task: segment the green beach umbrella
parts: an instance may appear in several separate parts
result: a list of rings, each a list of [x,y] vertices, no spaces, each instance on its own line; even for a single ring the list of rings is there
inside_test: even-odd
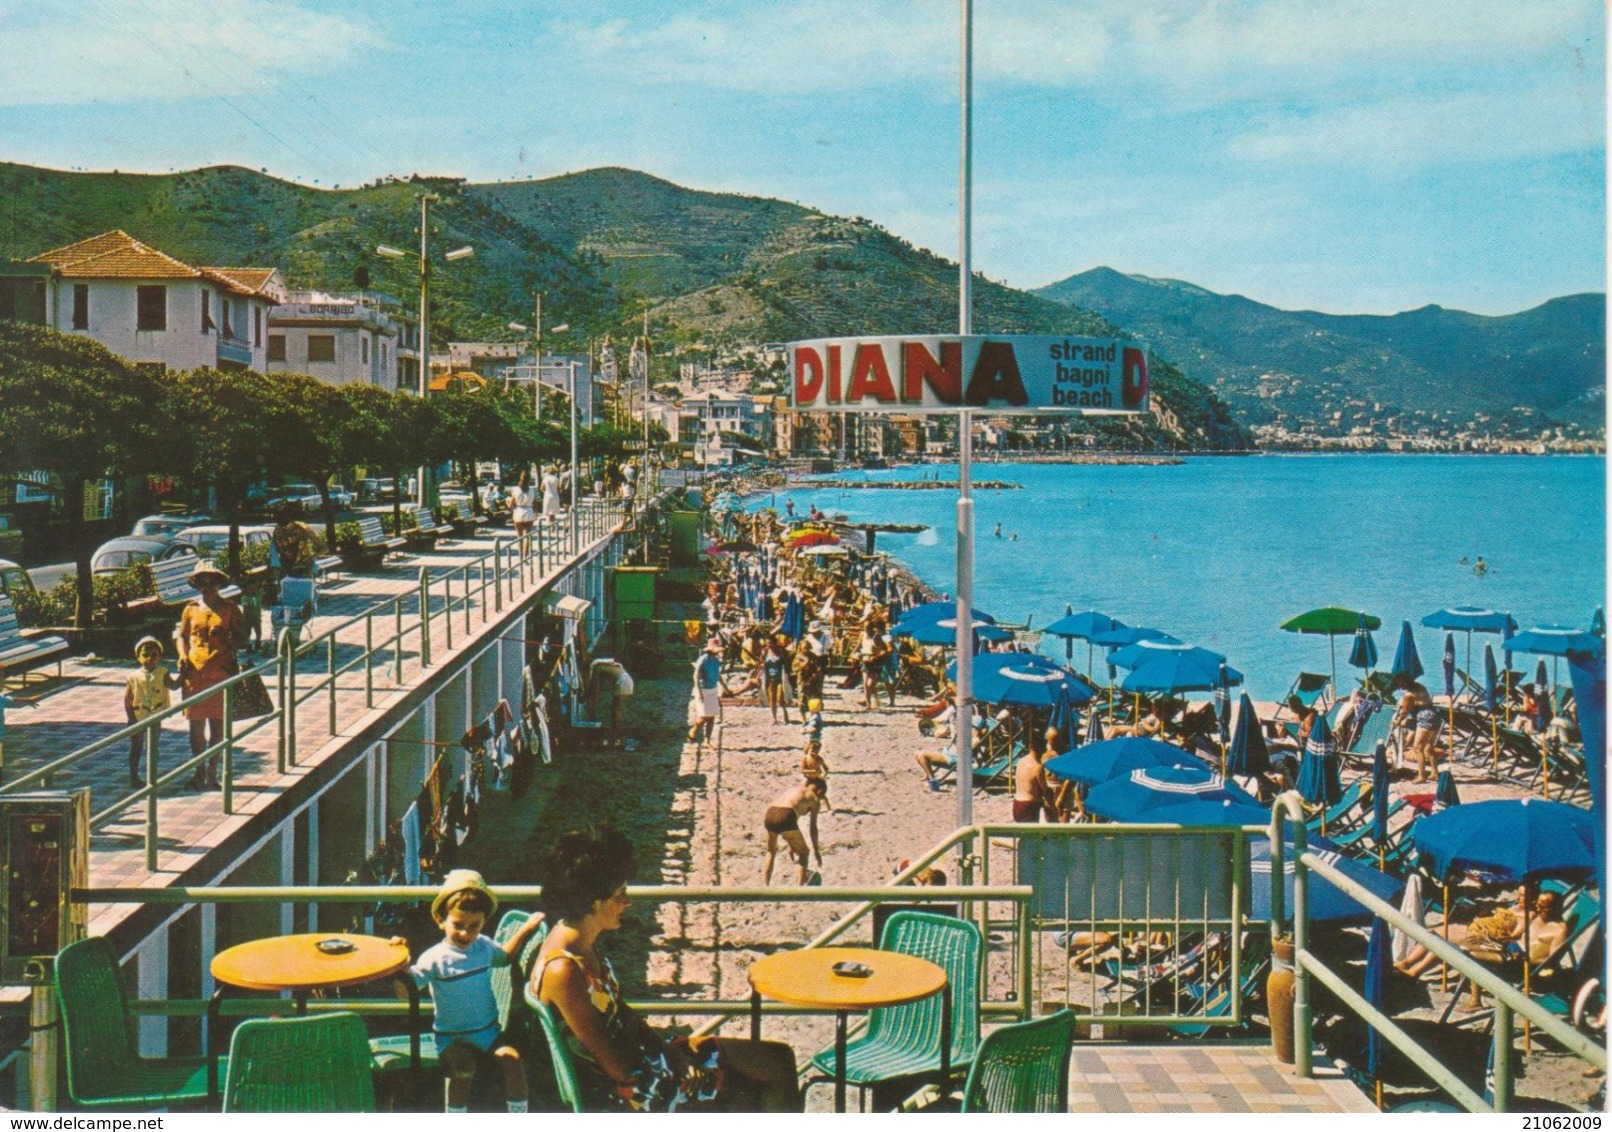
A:
[[[1339,607],[1322,607],[1305,612],[1286,621],[1279,627],[1284,631],[1310,635],[1324,635],[1328,637],[1331,656],[1331,675],[1335,695],[1336,693],[1336,668],[1335,639],[1339,636],[1352,636],[1361,628],[1374,631],[1381,627],[1381,619],[1372,615]]]

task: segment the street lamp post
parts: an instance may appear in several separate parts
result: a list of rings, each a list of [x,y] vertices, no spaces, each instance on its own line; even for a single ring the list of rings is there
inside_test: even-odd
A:
[[[439,199],[437,195],[428,193],[421,196],[420,247],[418,258],[420,349],[418,384],[418,394],[423,401],[428,393],[430,359],[429,348],[429,317],[428,298],[429,280],[428,229],[430,204]],[[417,505],[423,508],[427,503],[427,468],[422,465],[418,470]],[[467,245],[445,253],[444,261],[453,262],[474,256],[474,249]],[[376,252],[381,256],[394,259],[407,259],[407,252],[385,245],[377,245]]]
[[[579,477],[578,452],[578,422],[576,376],[576,364],[573,360],[569,365],[570,415],[570,453],[571,475],[569,503],[569,517],[572,555],[579,553],[578,483]]]

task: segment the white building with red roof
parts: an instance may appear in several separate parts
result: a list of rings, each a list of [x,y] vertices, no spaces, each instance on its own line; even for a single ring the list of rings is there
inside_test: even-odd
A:
[[[46,325],[58,331],[89,336],[132,362],[182,370],[203,367],[267,371],[268,310],[285,299],[285,288],[276,268],[252,267],[201,267],[188,264],[140,241],[120,229],[38,254],[23,263],[0,264],[0,316]]]

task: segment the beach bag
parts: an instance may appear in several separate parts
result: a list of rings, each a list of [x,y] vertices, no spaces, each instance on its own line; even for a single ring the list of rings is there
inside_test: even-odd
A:
[[[271,714],[274,710],[274,706],[261,675],[254,673],[249,675],[235,687],[231,705],[233,718],[237,720],[253,719]]]

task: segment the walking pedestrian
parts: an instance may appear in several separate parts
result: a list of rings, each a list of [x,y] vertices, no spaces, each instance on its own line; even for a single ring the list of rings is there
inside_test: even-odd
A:
[[[546,523],[552,523],[557,520],[561,512],[560,491],[560,482],[555,465],[550,465],[545,470],[540,483],[542,513]]]
[[[687,740],[699,746],[711,739],[720,709],[722,646],[719,638],[713,637],[707,640],[693,667],[693,682],[691,714],[694,718]]]
[[[161,643],[154,637],[146,636],[137,643],[134,652],[140,667],[126,678],[124,702],[126,722],[133,724],[170,707],[170,690],[180,688],[182,683],[178,674],[172,673],[161,663],[163,650]],[[129,749],[130,786],[137,787],[146,784],[143,768],[146,734],[150,734],[155,756],[161,728],[131,734]]]
[[[244,618],[239,606],[219,594],[229,577],[205,559],[195,568],[188,580],[201,594],[184,608],[176,635],[181,655],[180,673],[184,698],[190,699],[238,673],[236,650],[245,639]],[[215,694],[185,709],[193,758],[222,743],[224,715],[223,695]],[[190,783],[192,789],[218,789],[221,752],[215,752],[205,764],[198,765]]]
[[[516,485],[510,489],[508,498],[511,515],[511,520],[523,557],[529,555],[531,546],[531,533],[535,524],[534,500],[528,470],[522,469]]]

